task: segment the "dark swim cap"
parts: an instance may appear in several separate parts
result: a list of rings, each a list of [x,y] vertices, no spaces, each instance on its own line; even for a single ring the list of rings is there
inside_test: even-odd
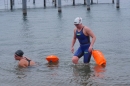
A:
[[[22,50],[18,50],[14,53],[18,56],[23,56],[24,52]]]

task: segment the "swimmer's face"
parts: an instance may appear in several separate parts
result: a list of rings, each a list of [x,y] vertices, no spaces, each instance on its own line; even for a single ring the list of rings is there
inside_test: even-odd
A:
[[[81,24],[74,24],[77,28],[81,28]]]
[[[14,56],[15,60],[19,60],[19,56],[15,54]]]

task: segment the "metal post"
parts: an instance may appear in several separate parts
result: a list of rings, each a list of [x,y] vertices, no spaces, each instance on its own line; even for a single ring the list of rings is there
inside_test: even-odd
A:
[[[57,1],[55,0],[55,8],[57,5]]]
[[[12,11],[13,7],[13,0],[10,0],[10,8]]]
[[[44,0],[44,7],[46,7],[46,0]]]
[[[119,8],[120,6],[119,7],[120,3],[120,0],[116,0],[116,7]]]
[[[35,0],[33,0],[33,4],[35,4]]]
[[[91,4],[93,4],[93,0],[91,0]]]
[[[15,4],[15,0],[13,0],[13,6]]]
[[[27,13],[27,0],[22,0],[22,3],[23,15],[25,15],[26,17]]]
[[[90,0],[87,0],[87,10],[90,10]]]
[[[75,6],[75,0],[73,0],[73,6]]]
[[[61,0],[58,0],[58,12],[59,12],[63,11],[61,9]]]
[[[112,0],[113,5],[114,4],[114,0]]]
[[[86,0],[84,0],[84,5],[86,5]]]

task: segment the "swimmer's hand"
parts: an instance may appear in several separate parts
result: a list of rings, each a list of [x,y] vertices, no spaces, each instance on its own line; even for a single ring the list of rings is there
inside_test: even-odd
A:
[[[93,48],[91,45],[88,50],[90,52],[92,52]]]
[[[74,47],[71,47],[71,52],[74,53]]]

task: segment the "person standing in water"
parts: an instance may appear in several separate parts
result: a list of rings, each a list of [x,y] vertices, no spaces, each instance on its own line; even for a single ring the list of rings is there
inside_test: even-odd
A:
[[[17,50],[14,55],[15,60],[19,60],[18,66],[21,67],[26,67],[35,65],[35,62],[24,56],[23,57],[24,52],[21,50]]]
[[[75,52],[73,57],[72,58],[72,62],[75,64],[77,64],[79,59],[84,55],[84,63],[89,63],[91,58],[91,53],[93,48],[94,42],[95,44],[96,37],[92,31],[91,29],[86,26],[85,27],[82,23],[82,18],[81,17],[77,17],[76,19],[75,17],[74,24],[76,28],[74,30],[74,35],[72,40],[71,51],[73,54],[74,50],[74,45],[76,41],[77,38],[78,40],[80,44],[80,45],[77,51]],[[91,36],[92,40],[90,42],[90,38]]]

